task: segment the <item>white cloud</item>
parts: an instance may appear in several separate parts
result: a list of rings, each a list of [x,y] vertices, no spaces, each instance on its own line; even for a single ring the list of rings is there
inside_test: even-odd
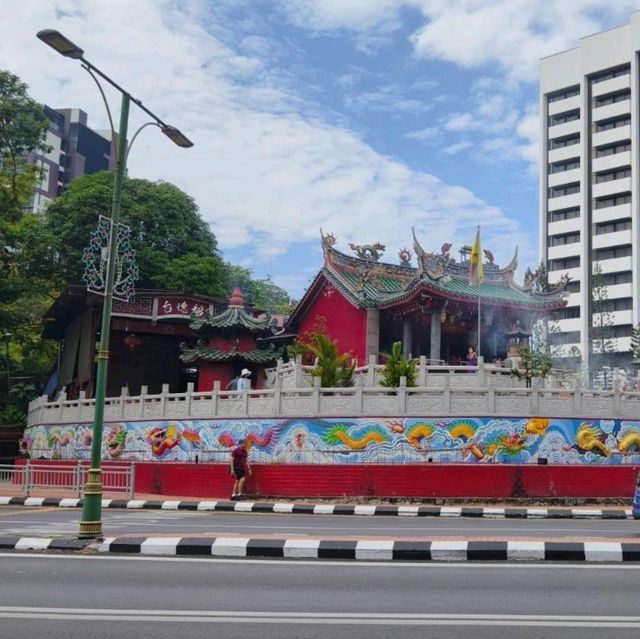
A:
[[[415,140],[422,142],[428,143],[436,141],[440,139],[442,135],[441,130],[437,127],[427,127],[420,130],[412,131],[405,133],[404,136],[405,138]]]
[[[450,131],[464,131],[478,128],[479,123],[470,112],[466,112],[464,113],[453,113],[445,120],[444,127]]]
[[[102,128],[107,124],[98,92],[77,62],[60,58],[34,37],[39,28],[57,28],[86,49],[87,56],[169,122],[179,127],[196,143],[192,150],[177,149],[152,129],[143,132],[130,155],[130,175],[171,181],[193,195],[216,233],[222,249],[245,247],[251,264],[258,265],[301,242],[317,241],[319,227],[337,234],[343,247],[347,241],[365,242],[379,240],[386,242],[390,254],[410,242],[410,227],[415,225],[428,246],[439,246],[443,241],[468,242],[470,230],[480,222],[489,237],[525,237],[518,224],[465,188],[449,184],[375,151],[352,131],[329,123],[315,106],[274,82],[259,56],[268,55],[268,42],[245,38],[236,52],[204,28],[201,3],[181,5],[150,0],[101,2],[97,0],[55,0],[44,4],[35,0],[9,0],[2,8],[13,19],[0,23],[0,55],[30,85],[33,96],[54,107],[77,106],[89,112],[91,127]],[[395,1],[372,3],[350,3],[353,23],[380,25],[394,12]],[[468,140],[443,149],[451,156],[473,146]],[[132,109],[132,131],[145,120],[139,110]],[[507,259],[498,246],[497,259]],[[499,242],[508,253],[509,242]]]

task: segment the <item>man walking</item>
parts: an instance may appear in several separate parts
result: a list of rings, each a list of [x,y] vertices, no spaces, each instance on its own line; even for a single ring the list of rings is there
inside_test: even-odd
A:
[[[235,479],[231,497],[231,500],[239,500],[243,499],[243,489],[246,475],[251,476],[251,469],[248,458],[249,442],[245,439],[241,439],[236,447],[232,452],[230,460],[230,473]]]

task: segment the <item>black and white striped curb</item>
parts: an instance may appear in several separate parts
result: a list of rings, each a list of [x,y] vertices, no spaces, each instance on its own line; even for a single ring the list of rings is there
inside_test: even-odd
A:
[[[628,519],[633,517],[631,509],[560,508],[490,507],[465,507],[443,506],[316,504],[280,502],[240,501],[211,501],[102,499],[102,508],[124,509],[181,510],[233,512],[336,515],[383,516],[453,517],[536,519]],[[0,497],[0,505],[9,505],[40,506],[76,508],[82,506],[82,500],[74,498],[8,497]]]
[[[72,539],[59,539],[24,537],[0,537],[0,549],[27,550],[79,550],[88,547],[103,553],[134,554],[153,556],[193,556],[249,558],[332,559],[382,561],[573,561],[600,562],[640,562],[640,543],[592,542],[577,543],[536,541],[469,541],[465,540],[431,541],[298,539],[257,539],[242,537],[193,538],[187,537],[127,537],[107,538],[101,543]]]

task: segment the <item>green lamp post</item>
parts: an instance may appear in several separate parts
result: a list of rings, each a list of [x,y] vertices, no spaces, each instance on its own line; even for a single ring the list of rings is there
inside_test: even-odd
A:
[[[82,62],[82,66],[92,77],[98,86],[106,107],[111,127],[113,145],[116,150],[116,169],[112,202],[109,251],[101,326],[100,342],[96,359],[97,363],[94,420],[91,453],[91,461],[84,492],[83,511],[79,532],[79,538],[97,538],[102,536],[101,504],[102,496],[101,461],[105,401],[109,352],[109,339],[115,274],[117,243],[117,227],[119,220],[121,197],[128,153],[127,142],[129,108],[132,101],[141,109],[151,117],[152,121],[142,125],[132,138],[132,143],[142,128],[149,125],[155,125],[178,146],[185,148],[193,146],[192,142],[176,128],[168,125],[143,105],[141,101],[135,98],[91,63],[85,59],[83,50],[56,30],[42,30],[37,33],[38,38],[62,55]],[[116,137],[110,110],[102,87],[96,75],[102,78],[122,94],[121,109],[118,133]]]

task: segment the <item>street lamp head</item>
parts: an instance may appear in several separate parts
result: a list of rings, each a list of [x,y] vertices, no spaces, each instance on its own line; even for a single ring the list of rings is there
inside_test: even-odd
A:
[[[81,59],[84,54],[84,50],[76,45],[57,30],[47,29],[40,31],[36,34],[38,38],[63,56],[75,59]]]
[[[192,142],[178,129],[174,127],[168,125],[161,128],[162,132],[177,145],[184,148],[188,148],[193,146],[193,142]]]

